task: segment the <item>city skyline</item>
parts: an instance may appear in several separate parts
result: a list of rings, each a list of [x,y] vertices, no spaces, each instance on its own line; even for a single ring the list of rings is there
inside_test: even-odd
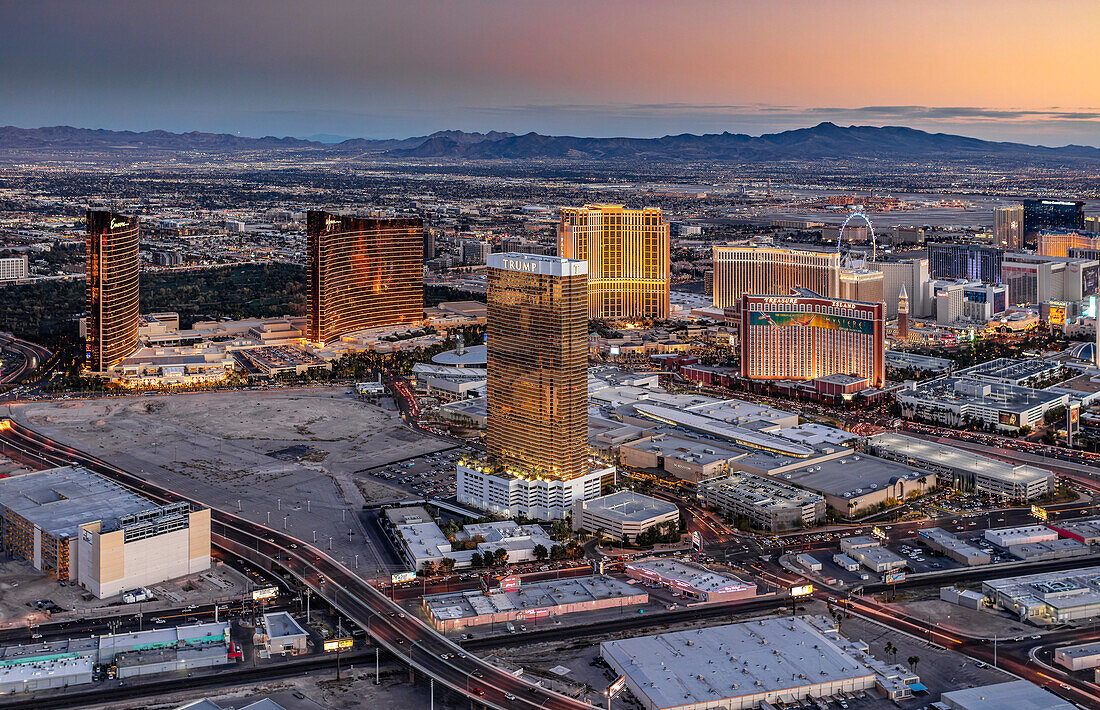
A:
[[[1086,42],[1067,41],[1057,27],[1067,21],[1085,27],[1100,22],[1100,8],[1088,2],[1061,2],[1058,7],[1020,2],[924,3],[797,3],[797,9],[760,2],[730,4],[703,0],[672,6],[627,4],[619,0],[596,3],[515,4],[486,0],[455,6],[335,2],[310,9],[284,0],[265,4],[159,6],[114,2],[85,7],[52,2],[6,6],[0,13],[5,25],[20,28],[0,50],[0,62],[10,69],[0,80],[0,97],[9,98],[2,123],[29,127],[65,124],[108,129],[230,132],[251,135],[406,137],[443,129],[496,130],[596,136],[651,136],[728,131],[758,134],[832,121],[843,124],[894,125],[1047,145],[1100,145],[1100,108],[1094,105],[1100,80]],[[996,39],[1017,34],[1026,27],[1029,41],[1019,46]],[[587,18],[583,24],[563,21],[575,13]]]

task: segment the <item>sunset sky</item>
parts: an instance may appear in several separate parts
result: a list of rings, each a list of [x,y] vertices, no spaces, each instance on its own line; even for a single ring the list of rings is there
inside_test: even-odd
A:
[[[689,0],[312,0],[235,0],[36,2],[0,2],[0,125],[37,126],[65,124],[91,128],[197,130],[263,135],[403,137],[449,128],[600,136],[732,131],[756,134],[817,124],[905,125],[930,130],[1051,145],[1074,143],[1100,145],[1100,56],[1094,39],[1100,22],[1098,0],[877,0],[873,2]]]

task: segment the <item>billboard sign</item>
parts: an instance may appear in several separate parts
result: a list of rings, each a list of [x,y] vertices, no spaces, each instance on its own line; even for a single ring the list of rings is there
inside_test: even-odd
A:
[[[699,531],[692,531],[692,541],[693,547],[698,549],[702,549],[702,543],[701,536]]]
[[[349,637],[343,638],[335,638],[324,641],[323,648],[323,652],[330,652],[353,648],[353,639]]]
[[[391,580],[392,584],[398,584],[408,582],[415,581],[416,577],[416,571],[407,571],[405,572],[393,573],[391,576]]]
[[[278,589],[275,587],[266,587],[268,588],[257,589],[252,592],[252,597],[253,601],[259,601],[272,599],[276,597],[278,593]]]
[[[521,584],[520,578],[514,575],[510,575],[500,579],[499,586],[502,591],[511,591],[519,589]]]
[[[800,312],[781,312],[749,311],[749,326],[794,327],[809,327],[848,331],[868,335],[874,335],[874,320],[836,315]]]
[[[796,586],[790,588],[790,595],[793,597],[803,597],[810,596],[814,590],[813,584],[804,584]]]
[[[621,675],[609,686],[606,692],[606,696],[609,698],[613,698],[625,687],[626,677],[625,675]]]
[[[1048,513],[1046,509],[1032,504],[1031,509],[1031,515],[1042,520],[1048,520]]]
[[[877,526],[874,526],[872,530],[872,535],[877,538],[885,540],[887,536],[884,530]]]
[[[905,581],[906,577],[906,571],[895,570],[886,572],[883,577],[883,582],[887,584],[897,584]]]

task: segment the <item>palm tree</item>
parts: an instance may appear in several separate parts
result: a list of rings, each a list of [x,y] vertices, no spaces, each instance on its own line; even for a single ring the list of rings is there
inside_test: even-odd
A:
[[[888,641],[884,648],[884,654],[889,658],[896,650],[892,643],[893,642]]]
[[[915,669],[920,660],[919,656],[916,655],[908,657],[907,662],[910,667],[911,671],[915,673]]]

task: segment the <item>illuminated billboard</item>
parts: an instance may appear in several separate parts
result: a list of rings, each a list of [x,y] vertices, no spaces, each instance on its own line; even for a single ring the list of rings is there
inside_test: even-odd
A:
[[[883,577],[883,582],[887,584],[894,584],[904,582],[906,578],[906,571],[887,571]]]
[[[1048,514],[1047,510],[1041,507],[1032,504],[1031,509],[1031,515],[1042,520],[1048,520]]]
[[[257,589],[252,592],[252,600],[257,601],[272,599],[276,597],[278,593],[278,589],[275,587],[266,587],[268,588]]]
[[[812,584],[804,584],[796,586],[790,588],[790,593],[791,597],[801,597],[810,596],[813,592],[814,589]]]
[[[626,680],[626,675],[621,675],[610,685],[606,692],[606,696],[609,698],[613,698],[624,688]]]
[[[323,652],[330,652],[353,648],[353,638],[335,638],[324,641],[323,648]]]
[[[750,311],[749,316],[749,326],[798,327],[809,327],[854,332],[866,335],[874,335],[874,320],[827,314],[796,312],[776,312]]]
[[[391,575],[391,582],[394,584],[398,584],[408,582],[415,581],[416,577],[416,571],[403,572],[395,573]]]

